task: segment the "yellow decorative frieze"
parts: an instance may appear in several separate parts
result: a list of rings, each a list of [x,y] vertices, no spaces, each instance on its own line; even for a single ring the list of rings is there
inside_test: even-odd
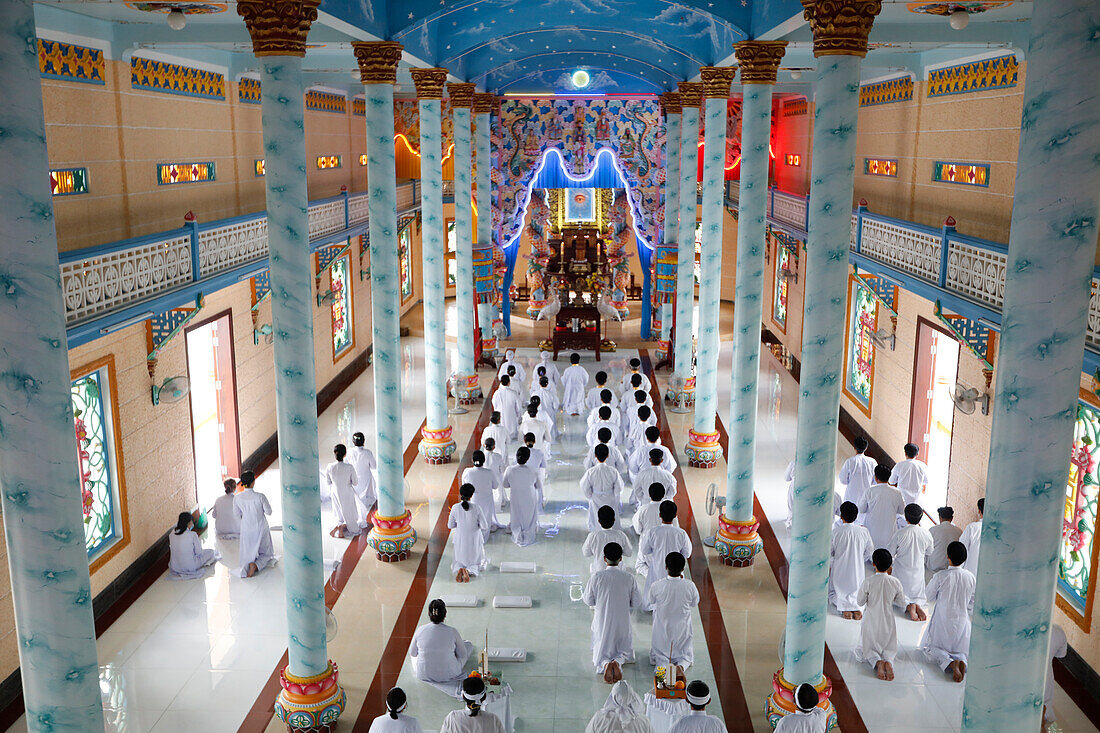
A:
[[[1010,53],[1002,56],[936,69],[929,72],[928,96],[933,97],[967,93],[1016,86],[1018,77],[1018,62],[1014,54]]]
[[[225,100],[225,76],[220,73],[136,56],[131,58],[131,87],[136,89],[210,99]]]
[[[40,71],[42,77],[102,85],[105,85],[105,58],[102,50],[45,39],[37,39]]]
[[[912,76],[905,76],[864,85],[860,86],[860,107],[881,105],[904,101],[909,101],[913,99],[914,84]]]

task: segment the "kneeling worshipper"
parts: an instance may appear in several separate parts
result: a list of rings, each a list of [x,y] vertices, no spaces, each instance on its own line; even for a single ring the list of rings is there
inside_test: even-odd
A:
[[[660,524],[659,510],[665,496],[665,486],[660,483],[651,483],[648,492],[650,501],[642,506],[636,511],[632,520],[632,525],[639,538],[651,527]],[[678,519],[673,519],[674,526],[679,527]]]
[[[625,461],[622,453],[617,446],[609,444],[612,438],[612,434],[610,430],[606,428],[601,428],[597,433],[597,437],[600,442],[591,446],[584,463],[585,470],[589,469],[597,463],[595,452],[596,447],[600,445],[605,445],[608,449],[609,455],[606,463],[622,474],[626,471]]]
[[[520,546],[527,546],[535,543],[538,539],[540,498],[542,494],[542,482],[537,470],[527,465],[531,454],[527,447],[520,447],[516,454],[517,463],[506,470],[503,479],[503,487],[510,489],[510,529],[513,541]]]
[[[640,605],[642,598],[633,575],[620,567],[623,549],[618,543],[611,542],[604,547],[603,554],[606,567],[593,575],[587,582],[582,597],[586,605],[595,609],[591,627],[591,643],[594,666],[597,674],[602,674],[605,682],[612,684],[622,679],[621,665],[634,661],[633,639],[631,623],[631,610]]]
[[[692,546],[687,534],[683,529],[673,524],[677,516],[677,508],[675,502],[665,499],[659,507],[660,524],[650,528],[641,536],[639,544],[639,557],[636,565],[638,572],[646,575],[645,591],[643,596],[647,596],[650,589],[654,582],[667,576],[664,559],[670,552],[678,552],[686,558],[691,556]],[[644,610],[651,610],[647,604]]]
[[[537,386],[531,390],[531,399],[538,397],[540,401],[541,408],[547,412],[551,419],[560,412],[560,399],[557,394],[556,389],[549,384],[549,380],[545,377],[541,377]]]
[[[861,624],[861,639],[855,650],[855,656],[872,666],[880,680],[889,681],[894,679],[893,662],[897,653],[897,633],[894,606],[900,605],[904,598],[904,591],[900,582],[890,574],[892,558],[888,550],[878,548],[871,557],[877,573],[865,579],[857,595],[857,603],[865,608]]]
[[[649,457],[652,450],[661,450],[664,456],[660,466],[671,473],[675,470],[677,463],[670,450],[662,444],[659,427],[653,425],[644,430],[645,443],[636,445],[628,459],[628,466],[632,477],[645,468],[651,465]]]
[[[715,716],[708,715],[705,710],[711,699],[709,688],[702,680],[694,680],[686,686],[686,699],[691,709],[689,713],[678,720],[669,728],[669,733],[727,733],[727,729],[723,721]]]
[[[912,621],[927,621],[927,615],[921,604],[926,603],[925,567],[933,551],[934,540],[929,531],[918,525],[924,515],[920,504],[910,503],[903,509],[907,526],[897,529],[886,548],[894,558],[893,573],[902,584],[905,596],[906,611]]]
[[[580,355],[574,352],[570,357],[571,365],[565,369],[562,375],[563,394],[562,399],[562,411],[568,415],[578,415],[583,410],[589,376],[585,368],[580,365]]]
[[[188,512],[180,512],[177,523],[169,535],[170,558],[169,571],[170,577],[176,579],[196,579],[206,576],[206,568],[221,559],[220,553],[214,549],[203,549],[199,537],[195,532],[189,531],[193,521],[192,515]]]
[[[212,508],[211,513],[215,521],[215,533],[218,538],[227,540],[239,538],[240,527],[239,520],[233,509],[234,497],[237,485],[236,479],[228,478],[223,482],[224,494],[216,499]]]
[[[377,501],[377,487],[374,472],[376,468],[376,460],[372,451],[365,446],[365,435],[361,432],[355,432],[352,437],[353,444],[348,454],[348,459],[355,471],[357,480],[356,493],[360,516],[365,524],[370,524],[371,513]]]
[[[824,709],[817,707],[820,697],[818,691],[808,683],[802,683],[795,689],[794,696],[796,711],[780,719],[775,728],[775,733],[826,733],[827,729],[828,715]]]
[[[500,413],[500,424],[503,429],[503,435],[506,440],[514,440],[518,430],[521,411],[521,401],[516,392],[508,388],[510,384],[510,378],[506,375],[499,379],[499,388],[494,392],[491,403],[495,411]]]
[[[897,527],[897,518],[903,514],[906,504],[899,490],[888,484],[890,469],[880,464],[874,470],[877,483],[871,486],[862,498],[859,508],[864,523],[871,535],[876,549],[887,547]]]
[[[552,353],[545,351],[540,352],[540,360],[535,370],[537,374],[541,369],[544,375],[549,381],[551,386],[556,390],[560,387],[561,375],[556,365],[553,361],[553,357]]]
[[[605,505],[611,507],[617,515],[621,511],[620,498],[624,487],[621,474],[608,464],[609,450],[605,443],[596,446],[593,452],[597,463],[586,470],[581,479],[580,486],[583,494],[588,501],[588,514],[587,527],[590,532],[594,531],[599,527],[598,518],[598,510]]]
[[[605,704],[593,716],[585,729],[585,733],[653,733],[653,727],[647,717],[644,702],[630,687],[624,679],[614,684]]]
[[[538,486],[538,497],[540,509],[545,506],[545,499],[543,491],[548,475],[548,466],[547,453],[536,447],[536,439],[533,433],[526,433],[523,437],[523,444],[527,449],[529,454],[527,464],[531,468],[537,471],[540,480]]]
[[[239,484],[244,488],[234,497],[234,510],[240,520],[241,529],[239,545],[240,577],[252,577],[267,566],[276,564],[277,559],[274,553],[270,530],[266,517],[272,514],[272,509],[265,495],[254,490],[255,473],[251,471],[246,471],[241,474]]]
[[[936,603],[931,618],[924,632],[921,642],[921,650],[928,659],[946,673],[950,673],[954,682],[962,682],[965,676],[971,633],[971,615],[973,611],[976,583],[975,575],[963,567],[967,557],[966,548],[960,541],[951,542],[947,549],[948,567],[933,576],[926,589],[927,601]]]
[[[472,643],[464,640],[456,629],[444,623],[447,612],[444,600],[434,599],[429,603],[428,610],[429,623],[418,627],[412,639],[409,653],[413,660],[413,671],[415,677],[456,698],[460,696],[462,682],[465,678],[464,667],[473,649]]]
[[[675,666],[677,673],[673,679],[679,679],[693,662],[693,632],[691,616],[692,610],[698,606],[700,599],[698,590],[693,582],[683,577],[686,561],[684,556],[678,552],[671,552],[665,558],[666,577],[653,583],[645,597],[645,604],[653,610],[653,628],[650,655],[651,664],[669,669]]]
[[[513,391],[519,401],[521,408],[527,403],[528,397],[528,392],[521,378],[517,374],[514,366],[509,366],[507,375],[509,379],[509,383],[504,386]]]
[[[360,502],[356,493],[358,478],[352,465],[345,461],[347,450],[343,444],[337,444],[334,448],[334,456],[336,460],[328,465],[325,470],[326,481],[331,493],[333,510],[336,516],[337,526],[330,531],[331,535],[338,538],[357,535],[367,524],[366,517],[359,517]]]
[[[611,415],[617,414],[615,407],[612,405],[613,393],[609,390],[602,390],[600,394],[600,402],[589,410],[587,418],[587,426],[590,427],[595,423],[602,419],[600,415],[600,409],[607,406],[611,411]]]
[[[606,405],[599,407],[597,413],[598,419],[590,424],[586,433],[586,443],[591,446],[598,442],[598,434],[601,429],[606,429],[610,431],[612,435],[611,439],[608,443],[617,446],[621,445],[621,426],[613,417],[611,408]]]
[[[521,362],[517,361],[514,349],[508,349],[505,353],[505,358],[498,370],[498,377],[506,376],[509,372],[509,366],[514,367],[518,376],[522,382],[526,376],[526,372]]]
[[[489,523],[481,507],[472,502],[475,492],[475,486],[469,483],[463,483],[458,491],[462,500],[451,507],[447,525],[453,531],[454,543],[453,550],[454,554],[451,567],[457,582],[469,582],[471,577],[477,575],[489,565],[484,550],[485,538],[489,531]]]
[[[387,712],[373,720],[368,733],[423,733],[423,730],[416,718],[409,716],[404,713],[407,708],[407,695],[400,687],[394,687],[387,693],[386,700]]]
[[[490,532],[503,526],[499,521],[496,514],[496,504],[493,493],[501,478],[494,470],[486,466],[487,456],[482,450],[475,450],[471,458],[472,466],[464,470],[461,477],[462,484],[471,484],[475,490],[473,502],[476,506],[480,507],[485,516],[487,526],[483,530],[484,541],[488,541]]]
[[[496,714],[482,710],[487,696],[485,681],[479,676],[465,678],[461,685],[461,697],[465,703],[465,709],[448,713],[440,728],[440,733],[505,733],[505,726]]]
[[[867,529],[856,522],[858,515],[858,507],[853,502],[845,501],[840,508],[842,523],[834,529],[831,539],[828,595],[830,600],[845,619],[860,620],[862,616],[856,597],[867,575],[865,564],[871,560],[874,549],[871,537]]]
[[[636,357],[629,360],[628,365],[629,371],[624,374],[620,381],[620,392],[624,391],[629,386],[637,385],[632,389],[642,389],[648,392],[651,387],[650,381],[647,376],[641,373],[641,360]],[[638,380],[633,379],[637,376]]]
[[[645,502],[649,487],[654,483],[661,483],[665,488],[665,498],[670,500],[675,496],[677,489],[677,483],[674,475],[662,466],[665,456],[663,452],[656,448],[650,450],[648,458],[648,466],[637,472],[634,479],[630,497],[630,501],[636,508]]]
[[[531,432],[536,436],[537,445],[548,457],[552,451],[554,423],[541,407],[541,399],[534,395],[526,408],[526,412],[520,424],[520,432],[524,434]]]
[[[616,512],[611,506],[600,506],[598,513],[599,528],[589,533],[582,547],[582,556],[592,558],[590,572],[594,574],[604,567],[603,549],[609,542],[617,542],[622,548],[624,556],[629,557],[633,555],[633,546],[626,534],[616,526],[617,522]]]
[[[656,425],[656,417],[652,410],[649,406],[643,405],[637,408],[636,413],[627,423],[625,427],[625,432],[624,443],[633,451],[637,446],[646,444],[645,430]]]
[[[608,377],[607,372],[600,370],[595,375],[596,386],[588,391],[585,401],[585,406],[589,411],[605,403],[602,394],[605,390],[612,394],[610,402],[613,409],[617,408],[618,401],[613,392],[608,388],[607,383]]]
[[[489,423],[483,430],[481,436],[483,443],[490,438],[495,441],[495,448],[506,460],[509,455],[508,450],[509,443],[514,442],[516,438],[514,433],[510,434],[505,430],[502,421],[502,415],[498,410],[494,409],[490,414]],[[503,467],[501,471],[503,474]]]

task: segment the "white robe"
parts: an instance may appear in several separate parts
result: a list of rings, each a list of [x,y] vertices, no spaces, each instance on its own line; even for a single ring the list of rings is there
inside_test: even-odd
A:
[[[606,566],[603,554],[604,548],[608,543],[615,542],[622,546],[623,557],[631,557],[633,553],[633,545],[625,533],[620,529],[614,527],[610,529],[600,527],[590,532],[582,546],[582,556],[591,558],[590,573],[594,574]]]
[[[240,532],[240,522],[233,509],[235,493],[224,494],[216,499],[212,508],[211,513],[215,520],[215,532],[218,538],[225,539],[238,539]]]
[[[498,370],[498,377],[503,376],[508,374],[508,367],[513,365],[516,369],[516,375],[520,381],[524,381],[526,377],[526,372],[521,362],[515,359],[514,351],[509,350],[506,354],[505,358]]]
[[[696,711],[692,710],[678,720],[669,728],[668,733],[728,733],[724,722],[718,717],[706,714],[705,711]]]
[[[240,520],[241,530],[239,545],[240,577],[247,577],[248,564],[255,563],[258,571],[274,564],[277,559],[274,554],[271,535],[266,516],[273,512],[267,497],[251,488],[246,488],[234,496],[234,511]]]
[[[647,376],[640,372],[627,371],[620,380],[620,393],[629,391],[631,395],[634,390],[631,386],[632,378],[634,374],[638,374],[641,378],[641,386],[637,388],[649,393],[651,389],[651,383]]]
[[[540,400],[540,413],[545,412],[550,415],[556,415],[560,410],[560,400],[554,386],[549,386],[545,388],[540,386],[536,386],[531,389],[531,397],[539,396]]]
[[[606,463],[614,468],[621,473],[625,473],[627,469],[626,462],[620,449],[613,445],[608,445],[609,454]],[[584,464],[585,470],[589,469],[598,462],[595,456],[595,444],[588,451]]]
[[[451,507],[447,525],[452,531],[453,543],[453,559],[450,572],[455,573],[464,568],[473,576],[477,575],[489,565],[484,550],[485,538],[482,533],[488,534],[489,524],[481,507],[471,501],[468,510],[464,509],[460,501]]]
[[[397,713],[397,719],[392,718],[386,713],[375,718],[372,723],[368,733],[423,733],[423,730],[416,718],[414,718],[403,713]]]
[[[636,511],[632,520],[632,525],[639,538],[643,535],[646,530],[661,523],[659,515],[659,508],[662,501],[648,501],[644,504]],[[678,517],[673,520],[672,525],[676,527],[680,527]]]
[[[926,602],[925,591],[925,566],[933,547],[933,539],[928,530],[918,525],[908,525],[895,532],[886,548],[893,557],[893,574],[902,584],[905,595],[905,604],[922,604]]]
[[[1058,623],[1051,623],[1049,639],[1049,653],[1052,658],[1051,664],[1046,677],[1044,695],[1044,721],[1054,723],[1055,715],[1053,706],[1054,682],[1053,658],[1065,658],[1068,652],[1068,644],[1064,629]]]
[[[502,526],[496,515],[496,504],[494,494],[494,488],[498,485],[500,478],[491,468],[471,466],[463,471],[461,478],[461,483],[468,483],[474,486],[475,492],[471,502],[481,508],[486,520],[486,526],[483,531],[484,540],[488,540],[490,531]]]
[[[532,371],[532,375],[538,375],[538,367],[544,367],[546,376],[551,387],[556,389],[560,386],[561,376],[557,366],[552,359],[552,355],[548,352],[542,352],[540,356],[540,360],[535,366]],[[532,376],[532,388],[537,385],[537,376]]]
[[[589,411],[602,405],[601,392],[606,389],[613,395],[609,406],[613,409],[613,414],[618,411],[619,401],[613,390],[606,386],[597,386],[589,390],[585,399],[585,406]]]
[[[580,414],[584,409],[585,392],[589,378],[588,373],[583,366],[576,364],[565,369],[562,375],[563,392],[562,401],[562,411],[568,415]]]
[[[589,428],[596,423],[602,420],[599,414],[601,409],[607,405],[601,404],[589,410],[586,420],[586,424]],[[614,422],[614,418],[616,413],[612,410],[612,415],[607,422]]]
[[[876,549],[886,547],[897,527],[897,517],[903,512],[905,504],[900,492],[894,487],[884,484],[875,484],[865,494],[859,509],[863,519],[863,524],[868,528]]]
[[[616,661],[621,665],[634,660],[633,639],[631,623],[631,609],[638,607],[643,600],[634,577],[619,566],[609,566],[595,573],[586,584],[583,594],[584,603],[596,609],[591,626],[592,659],[597,673],[601,673],[609,662]]]
[[[699,593],[694,583],[682,577],[667,577],[652,583],[645,598],[645,605],[653,609],[653,626],[650,656],[651,664],[664,666],[679,665],[686,670],[694,661],[693,647],[692,610],[698,606],[700,599]]]
[[[929,479],[927,466],[921,461],[917,459],[906,459],[897,463],[892,471],[889,482],[897,487],[901,492],[906,504],[919,503],[920,496]]]
[[[677,490],[677,483],[673,474],[661,467],[650,465],[637,473],[633,481],[631,496],[631,501],[636,507],[649,501],[649,486],[654,483],[661,483],[665,489],[664,500],[672,500]]]
[[[877,464],[875,460],[864,454],[858,454],[847,459],[842,466],[838,477],[841,484],[845,485],[844,500],[851,502],[859,506],[867,490],[875,483],[874,470]]]
[[[376,468],[376,460],[372,451],[366,447],[358,446],[352,446],[348,453],[348,461],[355,470],[357,481],[355,491],[358,503],[360,516],[364,523],[369,523],[370,512],[377,500],[377,490],[374,472]]]
[[[967,548],[967,558],[965,562],[962,566],[976,575],[977,574],[982,527],[982,521],[980,518],[978,521],[970,523],[963,532],[959,540]]]
[[[840,613],[860,610],[856,600],[857,594],[866,577],[866,564],[871,558],[874,549],[871,537],[866,528],[853,522],[841,524],[834,529],[831,540],[831,560],[829,582],[829,597]]]
[[[435,624],[430,622],[419,627],[414,634],[409,649],[410,656],[413,660],[413,673],[417,679],[426,682],[455,697],[461,695],[461,683],[465,678],[464,669],[466,662],[473,650],[473,644],[464,640],[456,629],[444,623]]]
[[[857,601],[861,606],[865,606],[861,623],[861,639],[855,650],[856,656],[874,667],[879,660],[893,663],[897,653],[897,639],[895,605],[901,604],[905,596],[900,581],[886,573],[877,572],[865,579],[857,595]]]
[[[520,546],[526,546],[534,543],[538,540],[540,498],[542,494],[542,484],[538,470],[526,465],[514,465],[506,470],[503,479],[503,486],[510,489],[510,527],[513,541]]]
[[[677,464],[672,452],[665,446],[659,442],[653,444],[647,441],[636,446],[630,460],[629,464],[630,472],[632,477],[642,470],[650,466],[649,452],[654,449],[663,451],[664,456],[660,466],[671,473],[675,471]]]
[[[920,648],[930,662],[945,671],[954,659],[967,663],[971,632],[971,614],[973,610],[976,580],[973,574],[961,567],[950,567],[934,575],[927,588],[927,599],[935,604],[931,617],[922,637]]]
[[[775,729],[775,733],[827,733],[828,712],[815,706],[810,712],[803,712],[797,711],[780,719]]]
[[[505,726],[495,714],[481,710],[477,716],[472,716],[468,709],[450,711],[445,718],[438,733],[505,733]]]
[[[606,463],[598,463],[585,472],[580,481],[580,487],[584,496],[588,501],[588,530],[592,532],[599,528],[598,517],[598,510],[603,506],[609,506],[615,511],[616,517],[615,527],[620,527],[621,495],[624,487],[621,475],[611,466]]]
[[[639,555],[636,565],[639,572],[646,574],[646,579],[643,597],[647,597],[650,589],[655,581],[668,577],[664,559],[670,552],[680,552],[686,559],[690,558],[692,547],[686,531],[676,526],[662,523],[646,530],[639,541]],[[644,609],[649,610],[647,605]]]
[[[550,452],[550,446],[552,442],[551,431],[547,424],[539,417],[532,417],[529,415],[525,415],[520,424],[520,435],[524,437],[527,433],[531,433],[535,435],[535,447],[547,454]]]
[[[515,392],[509,389],[498,388],[494,393],[491,401],[493,409],[500,413],[501,419],[500,425],[503,429],[506,439],[510,442],[516,439],[520,416],[520,402]]]
[[[221,559],[220,553],[214,549],[203,549],[198,535],[189,529],[177,535],[174,528],[169,533],[169,541],[170,553],[169,570],[170,576],[176,579],[195,579],[204,577],[207,572],[205,568]]]
[[[592,717],[585,729],[584,733],[655,733],[652,725],[646,716],[646,707],[642,699],[633,691],[624,679],[613,685],[606,702]]]
[[[947,548],[950,543],[959,540],[962,534],[962,529],[950,522],[942,522],[928,529],[933,538],[933,549],[928,558],[927,566],[933,573],[947,568]]]
[[[511,459],[512,455],[509,446],[515,442],[515,435],[507,432],[503,425],[503,415],[500,424],[489,424],[482,431],[481,438],[483,446],[486,438],[493,438],[495,442],[495,452],[499,453],[506,462]]]
[[[347,461],[335,461],[327,465],[325,472],[326,480],[331,492],[333,510],[339,524],[345,525],[350,533],[354,534],[367,524],[365,517],[360,517],[356,491],[358,480],[355,470]]]
[[[609,444],[617,446],[621,446],[621,431],[618,424],[613,421],[607,421],[599,420],[588,427],[586,434],[586,443],[590,446],[596,445],[599,441],[598,433],[601,429],[606,428],[611,432],[611,437]]]

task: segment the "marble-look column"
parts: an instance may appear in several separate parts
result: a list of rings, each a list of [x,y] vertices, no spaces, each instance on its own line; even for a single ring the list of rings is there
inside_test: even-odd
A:
[[[344,709],[345,695],[337,683],[337,670],[327,655],[317,439],[318,434],[313,329],[313,298],[308,233],[308,204],[304,131],[304,88],[301,70],[307,35],[317,15],[318,0],[238,0],[237,9],[247,25],[260,66],[263,142],[266,164],[264,181],[267,205],[277,429],[279,438],[279,463],[282,500],[285,591],[288,628],[288,665],[282,674],[283,686],[275,703],[275,714],[293,730],[310,730],[335,720]],[[317,682],[323,688],[314,695],[300,695],[290,687]]]
[[[679,82],[679,90],[682,108],[681,115],[679,213],[677,249],[676,296],[674,342],[674,371],[684,382],[682,399],[685,405],[695,403],[695,377],[692,365],[693,351],[693,331],[692,324],[695,294],[694,271],[694,249],[697,203],[697,189],[699,108],[702,101],[703,87],[701,83]]]
[[[664,185],[664,204],[663,245],[659,250],[653,267],[658,282],[657,293],[661,325],[656,352],[659,359],[671,359],[670,348],[672,330],[675,284],[670,292],[661,287],[662,275],[662,255],[675,245],[679,236],[679,206],[681,115],[680,96],[678,92],[669,92],[660,96],[660,103],[665,115],[666,129],[666,175]]]
[[[739,67],[743,92],[741,135],[740,192],[738,217],[734,322],[733,372],[731,381],[726,504],[720,517],[715,546],[723,563],[739,567],[749,566],[762,546],[757,531],[759,524],[753,515],[756,411],[764,278],[764,252],[766,245],[766,215],[773,86],[788,42],[782,41],[749,41],[736,44],[735,52]]]
[[[1050,669],[1048,641],[1061,538],[1067,459],[1072,443],[1100,208],[1100,93],[1082,80],[1100,78],[1100,6],[1093,0],[1066,0],[1035,4],[1032,21],[1006,277],[981,548],[962,724],[963,731],[1039,730],[1045,678]]]
[[[454,199],[456,242],[456,277],[457,339],[456,382],[453,386],[463,404],[475,403],[482,395],[474,362],[474,345],[473,340],[474,320],[473,253],[472,189],[473,165],[471,114],[475,85],[471,83],[448,83],[448,89],[452,108],[454,139]]]
[[[472,112],[475,129],[474,146],[476,165],[475,183],[477,194],[476,240],[473,247],[473,262],[474,294],[477,301],[479,328],[482,340],[482,356],[495,361],[497,347],[493,324],[497,317],[497,310],[494,306],[495,296],[493,286],[492,198],[491,189],[491,115],[496,106],[496,96],[489,93],[474,93],[472,104]]]
[[[736,72],[736,67],[702,67],[701,73],[705,102],[702,221],[701,231],[699,325],[694,426],[689,431],[685,451],[690,467],[713,468],[722,454],[716,425],[717,375],[719,340],[719,303],[722,261],[724,205],[724,171],[725,167],[727,107],[731,84]]]
[[[448,71],[442,68],[411,69],[419,101],[422,233],[423,316],[424,321],[426,420],[418,450],[429,464],[448,464],[456,448],[448,420],[446,387],[447,371],[444,298],[445,290],[445,239],[442,192],[442,150],[441,109],[443,90]]]
[[[7,101],[0,109],[0,155],[4,171],[26,171],[26,176],[5,175],[0,181],[1,260],[3,264],[4,295],[0,299],[0,350],[3,354],[5,377],[0,383],[0,487],[27,727],[31,732],[103,730],[89,570],[76,451],[65,319],[52,205],[33,5],[30,0],[11,0],[0,5],[0,86]]]
[[[827,615],[827,593],[838,414],[843,373],[848,256],[861,61],[867,50],[867,36],[881,7],[881,0],[803,0],[804,13],[813,31],[815,55],[818,59],[807,251],[804,339],[796,443],[796,466],[784,667],[777,676],[777,692],[768,698],[768,714],[775,720],[794,709],[789,694],[800,683],[830,686],[822,671]]]
[[[367,540],[381,561],[391,562],[406,559],[416,540],[416,534],[411,525],[411,513],[405,508],[402,435],[399,272],[393,113],[393,89],[403,47],[398,42],[353,42],[353,48],[365,89],[367,172],[370,195],[368,207],[371,266],[373,357],[378,473],[378,508],[372,518],[373,526]]]

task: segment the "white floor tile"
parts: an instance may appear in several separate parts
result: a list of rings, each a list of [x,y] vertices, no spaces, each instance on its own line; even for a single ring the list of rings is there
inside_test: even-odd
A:
[[[251,707],[270,675],[271,670],[220,670],[198,669],[192,674],[169,705],[167,709],[177,711],[185,710],[192,711],[238,712],[242,718]]]
[[[124,667],[108,666],[101,668],[100,681],[104,707],[112,709],[165,710],[180,691],[193,673],[191,669],[183,669],[173,665],[173,660],[166,659],[163,666],[159,668],[129,669]]]

